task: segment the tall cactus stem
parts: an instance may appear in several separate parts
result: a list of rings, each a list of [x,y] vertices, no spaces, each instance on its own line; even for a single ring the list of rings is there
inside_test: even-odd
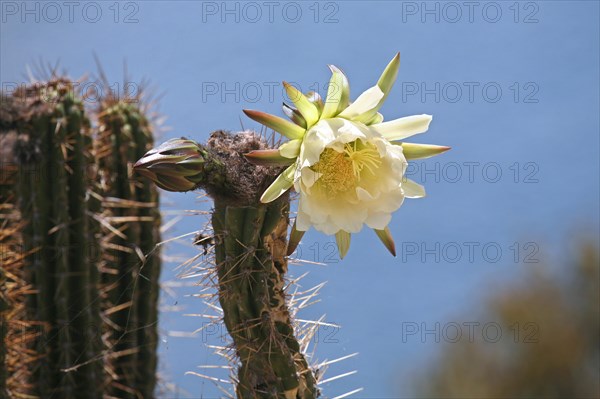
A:
[[[112,250],[113,254],[113,261],[110,267],[113,271],[104,275],[106,279],[106,285],[111,288],[109,292],[109,315],[116,328],[112,330],[112,349],[116,354],[114,361],[115,372],[119,379],[112,386],[114,396],[126,398],[136,397],[131,390],[135,385],[135,362],[137,343],[136,335],[131,332],[136,330],[136,320],[135,309],[133,305],[134,281],[134,269],[136,262],[134,248],[130,245],[133,234],[131,224],[115,226],[121,230],[126,229],[122,233],[124,237],[115,237],[116,248]],[[126,116],[121,113],[118,107],[109,110],[108,123],[111,134],[109,138],[112,144],[111,158],[108,165],[112,187],[102,195],[118,198],[127,201],[132,199],[129,180],[127,164],[130,142],[127,137],[126,124]],[[113,218],[122,218],[127,216],[131,213],[128,208],[118,207],[112,211]],[[122,387],[131,388],[125,391]]]
[[[101,173],[99,192],[103,197],[133,205],[125,206],[117,204],[103,214],[109,219],[118,220],[125,217],[126,222],[114,225],[120,232],[120,237],[110,231],[106,232],[107,250],[111,255],[105,259],[107,273],[103,273],[103,284],[108,294],[108,302],[103,306],[111,323],[109,348],[113,346],[117,356],[110,361],[114,373],[110,383],[112,395],[126,398],[143,397],[153,397],[157,381],[156,377],[158,336],[158,303],[160,267],[160,257],[156,245],[160,240],[160,218],[156,188],[149,182],[133,175],[132,163],[150,149],[152,144],[152,132],[148,121],[136,103],[109,98],[100,109],[100,148],[96,150]]]
[[[57,345],[51,356],[56,360],[59,382],[57,394],[72,398],[75,394],[75,382],[73,373],[61,373],[61,370],[65,370],[73,366],[76,355],[74,344],[71,336],[72,330],[70,315],[70,275],[69,254],[71,246],[69,234],[69,227],[70,223],[68,205],[68,194],[69,188],[66,173],[65,145],[67,133],[67,120],[65,112],[66,104],[61,101],[56,107],[47,131],[46,137],[49,148],[47,169],[48,173],[49,189],[45,194],[45,201],[51,201],[51,208],[49,213],[51,229],[47,233],[50,239],[50,244],[48,248],[50,252],[50,258],[54,263],[54,273],[51,277],[54,281],[54,290],[52,294],[52,304],[54,304],[56,314],[54,328],[51,334],[53,339],[57,339]]]
[[[101,380],[101,363],[93,359],[98,350],[96,329],[99,323],[93,317],[92,300],[97,299],[95,294],[97,289],[96,282],[92,280],[92,274],[95,267],[92,257],[93,241],[89,240],[88,232],[89,226],[87,210],[88,206],[87,195],[88,178],[86,174],[89,162],[89,144],[85,131],[87,127],[82,104],[69,95],[64,101],[67,133],[66,140],[66,163],[68,190],[69,230],[69,308],[69,324],[72,337],[74,355],[81,366],[75,383],[78,395],[96,397],[100,395],[99,389],[101,385],[95,382]]]
[[[50,227],[50,206],[47,195],[50,183],[47,176],[49,172],[44,161],[36,159],[33,164],[29,164],[23,170],[29,172],[22,176],[24,192],[29,193],[30,197],[20,196],[23,204],[22,213],[25,219],[31,221],[30,237],[26,238],[33,253],[29,262],[38,292],[35,302],[35,307],[31,309],[31,317],[38,320],[50,323],[55,319],[53,291],[54,292],[54,276],[56,272],[52,260],[51,246],[48,234]],[[52,387],[58,386],[59,377],[49,361],[39,364],[37,394],[41,396],[53,394]],[[50,145],[47,130],[47,117],[42,117],[33,121],[32,125],[35,130],[31,138],[39,141],[41,149],[47,154],[50,149]],[[49,359],[53,359],[53,353],[48,353],[56,344],[55,330],[49,329],[42,332],[41,338],[36,342],[38,352],[45,353]]]
[[[160,240],[160,231],[161,218],[158,209],[158,194],[154,185],[143,178],[135,181],[136,186],[135,191],[137,200],[148,205],[139,209],[140,224],[139,241],[140,250],[145,256],[144,261],[140,268],[139,273],[136,302],[139,326],[137,341],[139,345],[138,362],[138,372],[136,376],[136,387],[144,398],[153,398],[156,385],[158,334],[158,304],[160,288],[159,284],[160,270],[160,252],[156,245]],[[144,115],[137,112],[131,112],[129,117],[133,140],[135,144],[135,157],[131,160],[136,160],[143,156],[152,146],[153,142],[149,124]]]

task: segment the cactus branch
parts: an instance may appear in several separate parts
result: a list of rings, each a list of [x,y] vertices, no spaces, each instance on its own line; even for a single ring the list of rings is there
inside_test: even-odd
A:
[[[236,394],[240,398],[312,399],[319,395],[313,370],[309,366],[294,335],[294,329],[286,301],[284,286],[287,264],[286,260],[289,196],[285,194],[271,204],[260,203],[260,195],[282,169],[253,164],[247,161],[243,154],[267,149],[266,143],[253,132],[245,132],[233,135],[222,131],[212,133],[206,146],[186,139],[171,140],[146,154],[136,165],[136,169],[162,186],[179,192],[202,187],[214,200],[212,223],[214,233],[216,269],[219,301],[223,311],[223,321],[233,341],[238,361]]]

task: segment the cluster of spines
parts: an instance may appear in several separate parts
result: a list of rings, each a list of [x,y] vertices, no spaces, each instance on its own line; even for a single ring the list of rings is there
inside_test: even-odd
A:
[[[0,269],[0,396],[4,397],[9,395],[25,397],[33,392],[33,388],[31,384],[32,370],[31,365],[39,359],[39,354],[32,344],[41,334],[41,324],[30,319],[27,310],[27,298],[32,295],[32,286],[27,280],[25,274],[24,259],[28,254],[23,252],[23,238],[22,234],[25,224],[21,219],[16,199],[15,187],[18,176],[18,170],[16,164],[11,162],[6,162],[7,150],[14,142],[16,135],[10,124],[0,126],[0,154],[2,158],[0,165],[0,261],[2,265]],[[6,97],[0,101],[9,101]],[[2,120],[7,121],[3,114]]]

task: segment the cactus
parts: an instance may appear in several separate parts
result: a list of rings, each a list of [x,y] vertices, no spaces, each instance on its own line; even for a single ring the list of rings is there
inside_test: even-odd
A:
[[[21,88],[11,96],[3,96],[0,111],[0,130],[2,141],[2,154],[0,192],[1,215],[0,236],[3,254],[1,304],[2,330],[0,387],[3,393],[33,397],[98,398],[102,396],[152,398],[156,383],[157,309],[160,260],[155,247],[159,240],[159,218],[156,189],[147,182],[131,180],[131,162],[148,150],[152,143],[152,131],[141,107],[107,98],[102,103],[100,130],[95,138],[82,102],[69,79],[53,77],[48,83],[37,83]],[[22,325],[23,351],[12,351],[13,325]],[[7,181],[9,166],[17,166]]]
[[[132,176],[132,162],[150,149],[153,143],[150,125],[140,106],[140,98],[119,100],[116,96],[110,95],[101,102],[99,113],[99,132],[95,153],[99,171],[99,181],[97,192],[103,199],[104,207],[101,217],[114,227],[103,230],[101,241],[104,248],[102,283],[105,296],[102,307],[105,317],[109,320],[105,346],[116,354],[110,359],[109,390],[113,396],[152,398],[156,382],[158,334],[157,330],[160,263],[159,255],[155,248],[159,238],[160,215],[157,210],[158,196],[155,188],[147,181],[142,181]]]
[[[159,186],[171,191],[186,191],[201,188],[214,198],[212,220],[215,249],[215,267],[218,278],[218,295],[225,325],[232,338],[239,363],[236,392],[239,398],[316,398],[319,394],[314,373],[301,352],[286,303],[284,288],[284,276],[287,270],[287,239],[289,196],[285,195],[270,204],[261,204],[259,196],[281,170],[249,164],[243,156],[247,151],[265,149],[267,144],[254,133],[246,132],[234,135],[220,131],[212,134],[206,146],[184,139],[171,140],[147,153],[135,166],[139,172],[157,182]]]
[[[33,370],[34,393],[40,396],[78,396],[85,392],[94,397],[98,396],[95,384],[100,368],[94,361],[90,343],[94,335],[90,303],[96,292],[90,278],[91,261],[84,237],[87,230],[85,170],[87,166],[86,145],[89,149],[89,122],[85,116],[82,103],[75,98],[71,82],[65,79],[54,79],[46,84],[35,84],[21,89],[12,96],[21,108],[14,115],[18,136],[14,148],[19,174],[16,191],[21,219],[26,223],[22,231],[26,268],[26,276],[36,290],[36,295],[29,295],[27,301],[28,317],[48,327],[36,341],[36,350],[47,357],[46,361],[38,362]],[[82,365],[71,373],[63,372],[77,364]]]

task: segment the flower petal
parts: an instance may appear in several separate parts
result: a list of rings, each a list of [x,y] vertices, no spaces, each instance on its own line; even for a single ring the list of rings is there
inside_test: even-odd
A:
[[[311,223],[310,216],[302,210],[302,209],[299,205],[297,215],[295,221],[296,225],[296,229],[302,231],[307,231],[311,228]]]
[[[394,57],[388,64],[379,79],[377,84],[384,93],[385,95],[382,101],[383,102],[391,90],[396,80],[398,73],[400,62],[400,53],[397,53]]]
[[[340,118],[349,119],[353,119],[366,112],[373,110],[384,96],[384,94],[378,86],[373,86],[364,92],[351,104],[338,115]]]
[[[374,230],[378,237],[391,254],[395,257],[396,256],[396,252],[395,245],[393,238],[389,229],[390,228],[386,226],[383,230],[378,230],[376,229]]]
[[[301,181],[305,188],[310,189],[317,181],[322,175],[322,174],[314,171],[310,168],[308,167],[304,167],[301,171]]]
[[[375,199],[368,191],[361,187],[357,187],[356,190],[357,198],[362,201],[371,201]]]
[[[307,127],[311,127],[313,125],[318,121],[319,117],[319,111],[316,105],[311,102],[304,94],[293,86],[286,82],[283,82],[287,95],[294,104],[300,113],[306,121]]]
[[[332,75],[329,83],[328,90],[323,110],[321,115],[321,119],[332,118],[348,106],[349,100],[349,84],[347,79],[343,72],[340,69],[333,65],[329,65]]]
[[[322,98],[319,93],[318,93],[314,91],[311,91],[306,94],[306,96],[310,102],[316,106],[318,110],[320,115],[323,110],[324,104]]]
[[[432,119],[432,116],[424,114],[422,115],[417,115],[405,117],[390,121],[372,125],[369,127],[390,141],[395,140],[399,140],[427,131],[427,130]]]
[[[280,117],[268,114],[263,112],[251,110],[242,110],[246,115],[252,119],[272,129],[290,139],[297,139],[302,138],[306,131],[305,129]]]
[[[311,128],[303,139],[303,143],[300,156],[303,162],[300,166],[309,166],[314,164],[319,161],[322,152],[326,146],[328,144],[335,140],[335,133],[331,124],[331,120],[320,120],[316,125]]]
[[[364,124],[368,126],[371,125],[375,124],[379,124],[383,122],[384,118],[382,114],[376,111],[371,119],[364,121]]]
[[[306,121],[302,116],[298,110],[290,106],[284,102],[282,106],[283,111],[289,119],[290,119],[296,124],[303,128],[306,128]]]
[[[161,188],[167,191],[178,192],[183,192],[193,190],[197,185],[181,176],[156,175],[155,183]]]
[[[346,255],[348,251],[350,246],[351,234],[343,230],[339,230],[336,234],[336,241],[338,248],[339,254],[341,259],[343,259]]]
[[[294,174],[296,168],[296,164],[291,165],[279,175],[276,179],[265,191],[262,195],[260,199],[261,203],[268,203],[273,201],[278,198],[283,194],[290,188],[292,187]]]
[[[405,178],[402,182],[401,187],[403,193],[406,198],[421,198],[426,196],[425,190],[423,186],[409,179]]]
[[[400,53],[397,53],[393,59],[388,64],[379,79],[377,85],[384,94],[384,95],[376,106],[371,110],[355,118],[355,119],[366,123],[374,116],[384,103],[396,80],[398,73],[400,62]]]
[[[366,220],[365,219],[365,224],[369,227],[375,230],[385,228],[391,221],[392,216],[390,212],[376,212],[370,213]]]
[[[270,149],[268,150],[254,150],[248,153],[244,154],[244,157],[250,162],[255,165],[264,166],[286,166],[292,164],[294,161],[294,159],[284,157],[280,154],[278,149]]]
[[[434,145],[424,144],[408,143],[396,142],[392,144],[398,145],[402,147],[404,156],[407,160],[422,159],[428,158],[442,153],[451,149],[451,147]]]
[[[320,123],[327,123],[333,132],[336,142],[328,146],[331,148],[335,148],[336,144],[340,146],[339,151],[343,150],[344,146],[343,144],[352,142],[358,139],[368,139],[370,132],[364,125],[358,124],[348,120],[339,118],[334,118]]]
[[[300,139],[292,140],[285,143],[279,147],[279,152],[282,157],[294,159],[299,155],[302,142],[301,138]]]

